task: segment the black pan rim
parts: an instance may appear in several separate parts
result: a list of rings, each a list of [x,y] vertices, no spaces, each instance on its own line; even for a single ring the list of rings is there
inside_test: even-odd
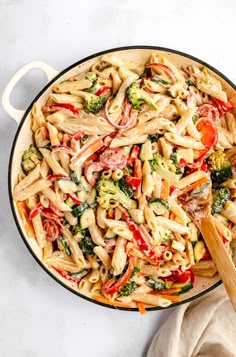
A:
[[[138,308],[127,308],[114,306],[100,302],[81,294],[73,289],[55,276],[52,272],[47,269],[32,249],[27,239],[22,230],[18,220],[13,200],[11,181],[11,177],[13,162],[13,158],[18,137],[22,127],[33,105],[52,84],[60,77],[73,68],[84,63],[85,62],[102,55],[109,53],[130,50],[135,50],[139,49],[160,51],[173,53],[190,59],[197,62],[213,71],[223,79],[236,91],[236,87],[234,83],[214,67],[196,57],[180,51],[160,46],[146,45],[133,45],[131,46],[124,46],[101,51],[86,57],[69,66],[60,72],[50,81],[43,88],[37,95],[26,110],[16,132],[13,142],[9,159],[8,174],[8,191],[11,209],[17,228],[24,243],[31,254],[43,270],[59,284],[74,294],[88,301],[107,308],[126,311],[138,311]],[[210,287],[190,298],[186,299],[182,302],[175,303],[166,308],[156,307],[147,308],[146,310],[149,311],[165,310],[194,300],[206,294],[222,284],[221,280],[218,281]]]

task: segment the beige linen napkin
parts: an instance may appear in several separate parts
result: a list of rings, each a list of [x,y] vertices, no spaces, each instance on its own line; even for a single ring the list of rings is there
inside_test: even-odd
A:
[[[152,342],[146,357],[236,357],[236,315],[226,294],[223,284],[207,295],[176,308],[176,309],[160,329],[157,333]]]

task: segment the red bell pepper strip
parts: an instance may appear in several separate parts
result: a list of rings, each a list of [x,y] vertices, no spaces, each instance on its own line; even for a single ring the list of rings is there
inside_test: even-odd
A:
[[[169,192],[170,197],[174,192],[176,189],[176,187],[172,186],[171,185]]]
[[[84,136],[85,135],[84,131],[78,131],[77,133],[73,135],[73,139],[77,140],[81,140]]]
[[[202,260],[211,260],[212,258],[210,253],[207,249],[206,247],[206,251],[201,259]]]
[[[125,176],[125,179],[127,183],[132,189],[132,190],[136,190],[138,187],[139,189],[139,187],[141,183],[141,178],[134,177],[130,176]]]
[[[111,89],[109,86],[104,86],[100,88],[95,94],[96,96],[100,96],[104,94],[104,92],[105,92]]]
[[[76,278],[72,277],[67,273],[63,271],[60,269],[53,267],[53,269],[57,271],[62,277],[71,282],[78,282],[82,279],[80,278]]]
[[[145,228],[141,225],[137,226],[137,225],[131,218],[128,213],[126,209],[120,205],[118,207],[123,214],[124,217],[129,227],[132,232],[140,250],[147,256],[149,257],[152,262],[153,265],[157,265],[157,264],[160,260],[164,252],[160,252],[160,254],[156,253],[149,239],[149,235]]]
[[[205,148],[202,153],[196,161],[197,163],[202,162],[210,148],[214,146],[216,146],[215,145],[217,141],[217,131],[215,127],[211,121],[209,120],[211,119],[202,119],[197,122],[197,126],[196,126],[198,130],[201,134],[201,141],[203,144]]]
[[[179,269],[176,270],[172,272],[172,277],[177,281],[181,283],[189,282],[193,283],[194,281],[194,274],[192,270],[190,269],[187,270],[183,272]]]
[[[71,193],[67,193],[68,197],[72,199],[71,200],[75,203],[79,205],[83,203],[83,202],[79,200],[76,196],[77,195],[75,195]]]
[[[58,111],[62,109],[66,109],[70,111],[76,116],[80,113],[79,112],[77,108],[73,105],[69,103],[57,103],[55,104],[42,107],[42,111],[43,113],[50,112],[54,112]]]
[[[41,203],[38,203],[35,208],[31,210],[29,217],[29,219],[32,219],[38,215],[44,208]]]
[[[129,264],[127,269],[123,276],[116,282],[115,278],[108,279],[103,285],[102,288],[103,292],[110,295],[111,294],[113,294],[119,291],[126,283],[129,279],[133,271],[134,267],[135,258],[132,256],[130,256],[129,260]]]
[[[134,166],[135,159],[137,159],[139,157],[140,149],[137,145],[134,145],[131,152],[130,156],[129,156],[127,164],[130,166]]]
[[[134,166],[134,176],[139,179],[140,179],[140,184],[136,189],[134,194],[134,198],[136,199],[140,198],[141,194],[141,188],[142,172],[142,163],[140,159],[135,159]]]
[[[187,165],[187,163],[185,159],[183,158],[182,157],[179,161],[179,167],[181,168],[185,168]]]
[[[166,73],[172,80],[174,83],[176,80],[176,78],[174,73],[172,69],[169,67],[163,64],[157,63],[151,63],[146,66],[146,68],[155,68],[160,70]]]
[[[85,167],[84,172],[86,179],[90,185],[94,187],[95,186],[97,181],[96,180],[93,175],[94,172],[99,172],[103,170],[103,167],[100,162],[94,162],[87,164]]]
[[[220,100],[213,97],[211,97],[211,99],[214,103],[218,105],[219,108],[220,106],[223,111],[224,112],[228,112],[232,110],[233,108],[232,104],[230,102],[226,103],[226,102]]]

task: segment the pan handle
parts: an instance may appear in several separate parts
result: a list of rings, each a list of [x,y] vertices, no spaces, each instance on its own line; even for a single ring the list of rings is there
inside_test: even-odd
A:
[[[46,75],[49,81],[56,76],[59,72],[50,66],[43,62],[39,61],[34,61],[27,64],[22,67],[15,73],[6,86],[3,93],[2,98],[2,105],[5,111],[19,124],[25,112],[24,110],[20,110],[13,107],[10,102],[10,96],[13,89],[19,80],[28,72],[33,69],[39,69],[43,71]]]

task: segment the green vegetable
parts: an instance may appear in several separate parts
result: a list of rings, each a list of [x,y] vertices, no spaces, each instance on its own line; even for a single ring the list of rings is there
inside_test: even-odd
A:
[[[211,212],[212,214],[216,213],[220,213],[226,203],[230,198],[230,191],[228,188],[224,187],[223,188],[212,190],[212,201]]]
[[[78,217],[81,216],[86,209],[89,208],[89,205],[85,202],[75,207],[71,212],[74,217]]]
[[[163,215],[163,214],[168,212],[170,208],[169,202],[163,199],[157,198],[153,198],[149,203],[150,206],[156,215]]]
[[[173,293],[175,294],[172,294],[177,296],[182,294],[185,293],[193,288],[193,284],[189,283],[176,283],[171,286],[174,288],[179,288],[177,287],[181,288],[181,291],[177,293]]]
[[[157,281],[151,278],[148,278],[147,282],[146,280],[146,284],[152,288],[152,289],[157,290],[162,290],[166,288],[166,286],[164,282]]]
[[[84,89],[85,92],[94,94],[96,93],[98,89],[97,82],[97,76],[94,72],[91,72],[87,73],[87,74],[85,78],[91,81],[92,82],[92,86],[89,88]]]
[[[112,202],[118,202],[128,209],[132,208],[136,208],[136,201],[128,197],[119,187],[119,185],[117,181],[113,181],[112,179],[106,179],[102,177],[99,180],[96,187],[98,194],[97,201],[101,207],[105,209],[109,209],[111,206]]]
[[[161,226],[157,226],[159,227],[153,233],[153,241],[155,246],[160,246],[160,245],[165,243],[172,238],[172,233],[170,229],[165,228]]]
[[[153,81],[160,84],[167,85],[172,85],[172,83],[170,82],[166,82],[168,81],[164,80],[160,77],[156,75],[155,74],[152,78],[152,82]]]
[[[176,171],[175,170],[176,174],[180,174],[183,175],[184,171],[184,169],[180,168],[179,163],[179,159],[177,153],[172,153],[170,156],[170,158],[172,161],[175,167]]]
[[[22,161],[21,166],[22,164],[22,168],[24,172],[26,175],[36,167],[35,163],[30,159],[25,159],[27,160]]]
[[[95,254],[94,253],[93,250],[96,245],[93,241],[91,237],[89,236],[84,236],[79,243],[79,246],[82,251],[85,255],[91,256]]]
[[[97,81],[97,75],[93,72],[88,72],[85,77],[87,79],[93,82]]]
[[[125,167],[125,171],[126,169],[127,173],[132,174],[132,170],[133,171],[131,167],[128,165]]]
[[[57,238],[57,243],[60,250],[60,247],[64,250],[67,256],[70,256],[71,254],[71,252],[68,244],[65,238],[64,237],[61,237]]]
[[[85,112],[88,113],[97,114],[104,106],[106,101],[106,97],[102,95],[101,96],[97,96],[89,93],[89,97],[85,100],[84,107]]]
[[[104,239],[107,240],[113,239],[117,237],[117,234],[113,232],[114,231],[110,228],[108,228],[105,234]]]
[[[73,234],[75,234],[80,233],[81,235],[81,237],[88,236],[89,234],[89,233],[88,229],[82,229],[80,225],[74,225],[76,226],[72,226],[71,230]]]
[[[133,195],[133,191],[129,185],[127,184],[126,180],[122,177],[118,182],[120,188],[130,199]]]
[[[167,93],[170,97],[175,98],[177,97],[177,91],[175,86],[170,87],[167,91]]]
[[[91,270],[92,269],[84,269],[80,271],[79,272],[71,273],[69,275],[75,278],[81,279],[82,278],[88,274]]]
[[[211,154],[208,160],[208,165],[211,172],[211,178],[213,183],[222,183],[232,177],[232,171],[230,162],[227,158],[224,152],[220,150],[217,151],[215,151],[212,155]]]
[[[186,80],[186,84],[189,86],[195,86],[195,84],[192,79],[188,78],[190,79]]]
[[[135,265],[132,273],[129,280],[127,282],[120,290],[120,294],[124,296],[128,296],[137,288],[137,284],[132,280],[136,273],[140,271],[140,269],[139,265]],[[124,272],[126,271],[127,267],[126,265],[126,269],[125,267]]]
[[[195,123],[199,120],[199,116],[196,114],[194,114],[192,118],[193,122]]]
[[[112,65],[105,65],[104,67],[99,70],[102,71],[103,71],[109,68],[112,68]]]
[[[70,171],[71,180],[76,184],[79,184],[79,181],[76,171],[72,170],[73,171]]]
[[[80,217],[80,224],[82,229],[85,229],[89,227],[90,225],[95,224],[95,216],[92,208],[87,208],[82,214]]]
[[[140,111],[143,104],[147,104],[148,105],[155,110],[157,110],[157,108],[154,102],[148,93],[143,90],[138,83],[134,82],[128,88],[126,94],[128,100],[131,104],[133,108]]]
[[[38,151],[37,147],[33,144],[31,144],[28,150],[25,150],[22,156],[22,163],[21,161],[22,168],[24,172],[26,175],[36,167],[36,163],[32,160],[32,157],[34,157],[39,160],[42,161],[43,157],[41,153]]]
[[[65,217],[63,217],[62,222],[61,222],[63,226],[70,225],[68,221],[67,221]]]
[[[148,140],[152,141],[151,142],[151,143],[156,142],[159,136],[159,134],[149,134],[148,136]]]
[[[203,73],[205,78],[204,77],[205,81],[208,81],[209,76],[208,69],[204,66],[203,65],[202,72]]]
[[[89,137],[88,135],[84,135],[82,139],[81,138],[80,142],[82,145],[85,144],[86,140],[87,141]]]
[[[128,281],[119,291],[122,296],[128,296],[137,288],[137,284],[133,281],[129,279]]]
[[[176,173],[176,168],[174,165],[172,160],[168,160],[166,159],[158,153],[157,153],[153,155],[153,159],[150,162],[152,170],[157,172],[161,177],[161,178],[174,183],[179,181],[179,177]]]
[[[206,247],[204,241],[201,240],[201,241],[196,242],[195,246],[194,247],[194,256],[195,262],[197,262],[202,259],[204,255],[206,252]]]
[[[144,224],[145,221],[144,216],[143,210],[133,208],[128,211],[131,217],[134,221],[135,223],[140,224]]]

